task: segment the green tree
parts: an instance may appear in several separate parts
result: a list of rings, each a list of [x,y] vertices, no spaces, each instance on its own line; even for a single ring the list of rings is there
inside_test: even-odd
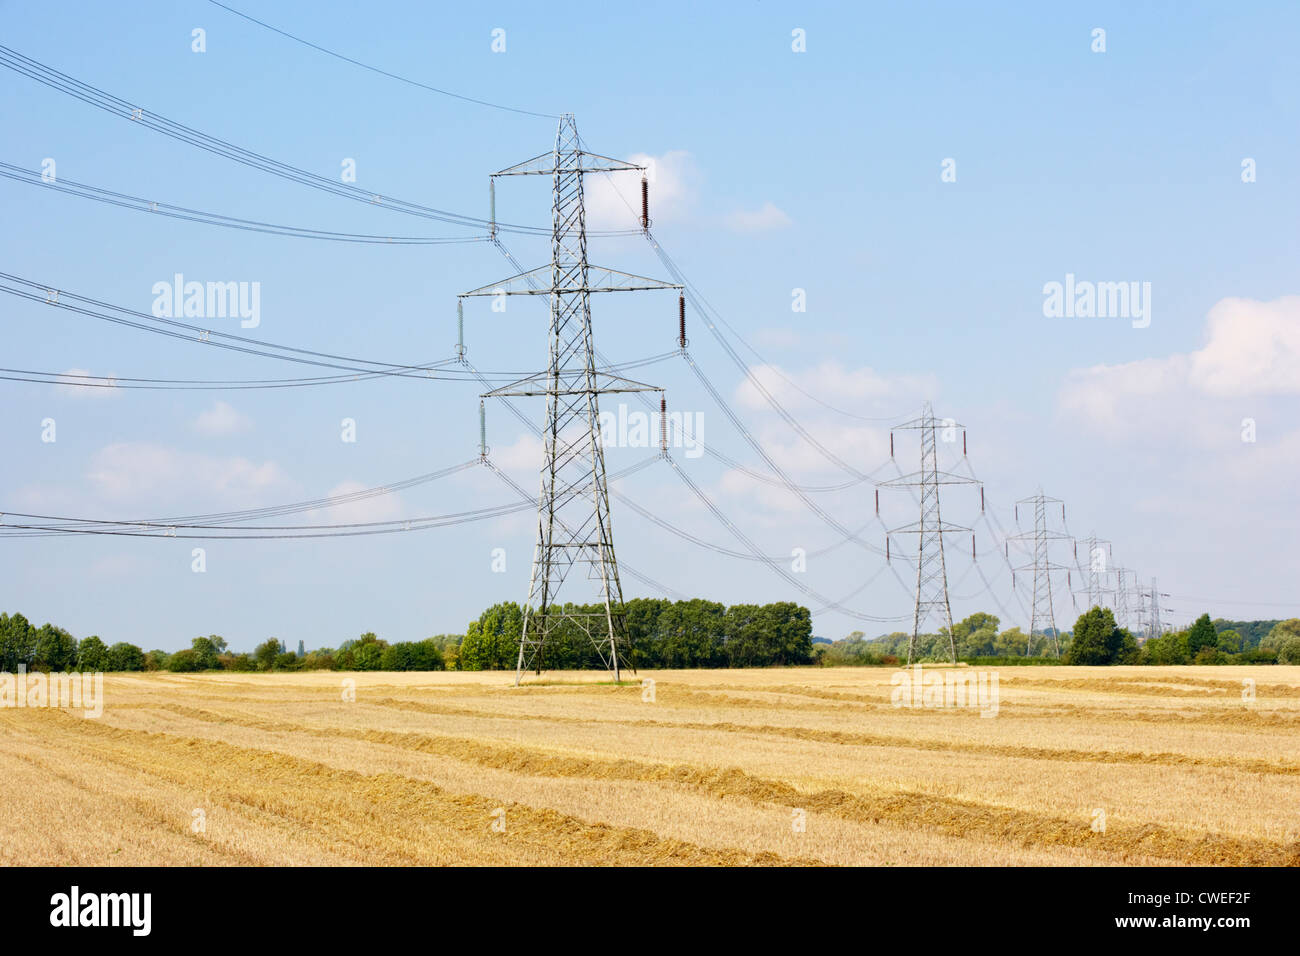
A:
[[[0,670],[12,673],[21,665],[25,667],[30,666],[36,646],[36,631],[22,614],[16,613],[12,616],[0,615]]]
[[[413,646],[410,642],[399,642],[390,645],[383,650],[380,659],[380,670],[389,671],[405,671],[412,670]]]
[[[966,658],[996,655],[999,621],[998,617],[982,612],[977,612],[954,624],[953,632],[958,658]]]
[[[150,651],[145,655],[144,664],[145,670],[150,671],[157,671],[167,669],[167,662],[170,655],[164,651],[155,649]]]
[[[98,636],[90,635],[78,643],[78,669],[91,672],[99,672],[109,669],[108,648]]]
[[[1103,665],[1119,663],[1126,651],[1125,634],[1116,626],[1112,612],[1109,608],[1093,607],[1078,618],[1073,631],[1073,639],[1066,655],[1066,663],[1078,665]]]
[[[446,669],[444,650],[446,643],[445,636],[427,638],[422,641],[411,644],[410,670],[419,671],[441,671]]]
[[[196,670],[214,670],[220,668],[220,651],[217,645],[211,637],[196,637],[192,642],[191,648],[194,653]],[[216,640],[224,647],[225,641],[216,636]]]
[[[672,602],[666,599],[634,598],[624,604],[626,631],[633,662],[637,667],[652,668],[661,666],[658,654],[661,638],[659,623],[662,615]]]
[[[1243,648],[1243,639],[1241,634],[1237,630],[1230,628],[1226,628],[1218,632],[1218,639],[1217,646],[1220,651],[1226,654],[1238,654],[1242,652]]]
[[[144,652],[138,646],[125,642],[118,642],[108,648],[107,655],[108,669],[116,672],[139,671],[144,669]]]
[[[258,669],[262,671],[269,671],[274,669],[276,659],[280,652],[280,644],[278,639],[272,638],[256,646],[253,652],[253,658]]]
[[[1217,648],[1218,642],[1218,635],[1208,613],[1201,615],[1188,630],[1187,639],[1188,654],[1195,658],[1202,648]]]
[[[313,650],[307,653],[300,666],[300,670],[332,670],[336,668],[336,663],[333,650],[328,648]]]
[[[190,649],[183,649],[169,655],[166,666],[168,671],[184,673],[193,672],[200,670],[198,658],[194,650]]]
[[[64,671],[76,666],[76,641],[70,633],[63,629],[47,623],[36,632],[33,653],[33,666],[46,668],[52,671]]]
[[[1191,659],[1187,644],[1187,632],[1169,632],[1169,633],[1149,638],[1142,648],[1142,662],[1157,665],[1176,665],[1187,664]]]
[[[1278,622],[1263,640],[1260,646],[1261,650],[1275,653],[1278,664],[1300,664],[1300,618],[1293,618]]]
[[[523,621],[523,608],[513,601],[495,604],[483,612],[477,620],[470,623],[460,649],[460,668],[466,670],[485,670],[512,669],[516,666]],[[564,651],[569,647],[568,637],[557,634],[545,650],[548,666],[560,666]]]
[[[380,669],[383,652],[388,645],[377,637],[372,631],[363,634],[350,649],[352,653],[352,669],[360,671],[375,671]]]
[[[859,666],[874,665],[888,662],[887,658],[896,662],[892,655],[883,654],[880,640],[868,641],[862,631],[854,631],[844,638],[831,644],[822,651],[819,662],[824,666]]]
[[[663,611],[659,619],[660,644],[659,653],[660,666],[669,668],[723,667],[727,662],[724,645],[726,608],[722,604],[699,599],[675,602]]]
[[[1279,621],[1275,620],[1240,621],[1229,621],[1222,619],[1215,619],[1214,623],[1217,630],[1221,632],[1230,629],[1234,630],[1240,634],[1242,639],[1242,651],[1248,651],[1258,649],[1263,641]]]

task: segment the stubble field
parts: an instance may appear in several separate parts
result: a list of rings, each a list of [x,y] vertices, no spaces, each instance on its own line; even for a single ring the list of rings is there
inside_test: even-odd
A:
[[[894,707],[890,668],[642,672],[655,682],[652,702],[638,686],[613,686],[603,674],[553,673],[516,690],[507,674],[143,674],[106,676],[102,717],[55,709],[0,709],[0,861],[10,865],[441,864],[673,865],[826,864],[1300,865],[1300,667],[1101,668],[1001,667],[997,716],[981,718],[979,709]],[[343,679],[355,680],[355,701],[344,701]],[[1243,701],[1243,680],[1254,680],[1256,700]]]

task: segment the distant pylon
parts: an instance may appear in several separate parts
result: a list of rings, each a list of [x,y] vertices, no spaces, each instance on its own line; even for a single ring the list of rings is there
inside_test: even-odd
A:
[[[1156,578],[1152,576],[1151,583],[1149,607],[1150,611],[1150,629],[1148,637],[1159,637],[1162,632],[1160,597]]]
[[[1132,599],[1136,585],[1136,573],[1128,569],[1116,567],[1112,569],[1116,579],[1114,594],[1114,614],[1116,622],[1119,627],[1131,630],[1133,611]],[[1133,583],[1129,584],[1132,576]]]
[[[913,629],[908,642],[908,665],[913,662],[916,639],[925,623],[937,614],[948,631],[951,663],[956,663],[953,623],[947,583],[943,535],[955,532],[970,532],[969,528],[946,523],[941,519],[939,487],[945,484],[977,484],[977,479],[938,470],[936,430],[941,430],[944,443],[956,442],[956,430],[963,427],[951,419],[936,420],[930,403],[926,402],[919,417],[895,427],[899,430],[918,430],[921,434],[919,471],[880,483],[886,487],[920,487],[919,521],[891,530],[886,534],[915,534],[919,537],[916,557],[917,575]],[[965,440],[963,431],[963,458],[965,454]]]
[[[1034,531],[1013,535],[1009,540],[1033,540],[1033,561],[1012,570],[1033,570],[1033,597],[1026,651],[1026,656],[1031,655],[1035,634],[1051,634],[1056,657],[1060,656],[1059,635],[1054,616],[1051,576],[1052,571],[1069,571],[1067,566],[1053,564],[1050,559],[1050,541],[1070,538],[1068,534],[1048,529],[1047,504],[1061,504],[1062,522],[1064,522],[1064,504],[1061,499],[1045,496],[1041,490],[1035,495],[1016,502],[1017,518],[1019,505],[1032,503],[1034,507]]]
[[[1075,593],[1086,593],[1087,606],[1083,608],[1085,612],[1095,607],[1109,606],[1105,596],[1107,590],[1104,579],[1109,572],[1109,560],[1111,543],[1097,538],[1094,532],[1084,541],[1088,563],[1086,568],[1079,564],[1077,552],[1077,541],[1075,559],[1076,565],[1084,577],[1085,586],[1072,594],[1072,600]]]
[[[542,672],[546,645],[566,624],[586,636],[616,680],[627,654],[623,599],[615,553],[599,417],[598,395],[615,392],[662,391],[658,388],[596,369],[589,297],[594,292],[681,289],[677,285],[588,264],[583,185],[584,174],[646,170],[641,166],[584,151],[571,113],[560,118],[553,149],[492,176],[550,175],[553,189],[551,263],[466,293],[461,296],[546,295],[550,301],[549,360],[547,370],[486,393],[485,397],[544,396],[547,404],[536,544],[518,654],[516,685],[526,669]],[[560,603],[556,595],[575,566],[583,566],[594,587],[597,610],[588,611],[572,600]],[[490,191],[495,223],[495,186]]]

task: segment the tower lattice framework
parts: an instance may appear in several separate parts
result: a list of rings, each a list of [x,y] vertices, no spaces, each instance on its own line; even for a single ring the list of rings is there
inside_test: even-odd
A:
[[[1053,571],[1070,571],[1067,566],[1055,564],[1050,560],[1050,545],[1053,540],[1068,539],[1070,535],[1049,528],[1047,516],[1048,504],[1060,504],[1064,523],[1064,503],[1059,499],[1044,495],[1040,488],[1039,493],[1016,502],[1017,513],[1020,505],[1032,504],[1034,511],[1034,531],[1012,536],[1010,540],[1031,541],[1033,548],[1033,562],[1012,569],[1016,571],[1032,570],[1033,592],[1032,608],[1025,655],[1031,655],[1036,634],[1047,635],[1050,631],[1056,656],[1060,657],[1059,634],[1054,617],[1053,592],[1051,576]]]
[[[526,670],[542,672],[546,650],[562,629],[576,629],[579,642],[584,636],[617,680],[628,658],[627,635],[611,517],[599,413],[600,394],[663,390],[596,368],[589,296],[597,292],[681,289],[676,285],[588,263],[583,184],[584,174],[646,170],[642,166],[585,151],[571,113],[559,120],[553,150],[493,174],[493,220],[495,224],[495,177],[549,174],[552,184],[551,263],[466,293],[461,296],[544,295],[549,299],[549,360],[546,370],[486,393],[484,397],[546,397],[546,406],[535,546],[517,661],[516,685]],[[571,579],[576,575],[587,583],[582,595]],[[559,598],[567,583],[566,601]]]
[[[938,461],[938,440],[936,432],[941,431],[946,442],[956,440],[956,430],[963,427],[951,419],[936,420],[930,402],[925,402],[920,416],[895,428],[899,430],[914,430],[920,432],[920,469],[916,472],[883,482],[884,487],[914,487],[920,489],[918,522],[889,530],[888,534],[916,534],[918,542],[916,557],[916,585],[913,628],[908,642],[908,665],[914,661],[916,639],[928,621],[935,618],[947,629],[951,663],[956,662],[953,622],[947,580],[943,535],[958,532],[970,532],[970,528],[944,522],[941,515],[940,486],[947,484],[975,484],[975,479],[939,469]]]

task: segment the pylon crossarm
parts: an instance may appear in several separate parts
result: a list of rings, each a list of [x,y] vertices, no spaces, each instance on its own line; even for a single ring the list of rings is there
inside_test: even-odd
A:
[[[916,534],[936,532],[948,533],[965,532],[971,532],[971,528],[940,521],[937,525],[926,523],[923,527],[920,522],[914,522],[897,528],[889,529],[887,534]]]
[[[933,473],[925,472],[915,472],[878,482],[878,487],[913,487],[923,485],[932,485],[981,484],[978,479],[944,471],[938,471]]]
[[[576,149],[572,154],[577,162],[572,165],[557,165],[555,151],[549,151],[492,174],[493,177],[524,175],[550,175],[557,172],[566,173],[599,173],[621,171],[646,171],[646,166],[604,156]]]
[[[599,371],[589,373],[582,369],[561,370],[555,377],[549,372],[542,372],[485,393],[480,397],[507,397],[564,396],[592,394],[662,391],[661,387],[635,381]]]
[[[633,291],[682,290],[684,286],[605,267],[589,265],[584,278],[579,270],[574,270],[572,277],[576,282],[556,286],[552,284],[553,266],[548,264],[512,276],[487,286],[463,293],[458,297],[491,297],[499,295],[515,295],[548,296],[553,294]]]
[[[483,287],[459,294],[459,298],[523,294],[550,294],[549,284],[552,270],[552,266],[548,264],[515,275]],[[534,282],[544,278],[548,284],[546,288],[534,287],[526,290],[514,288],[519,284]]]

